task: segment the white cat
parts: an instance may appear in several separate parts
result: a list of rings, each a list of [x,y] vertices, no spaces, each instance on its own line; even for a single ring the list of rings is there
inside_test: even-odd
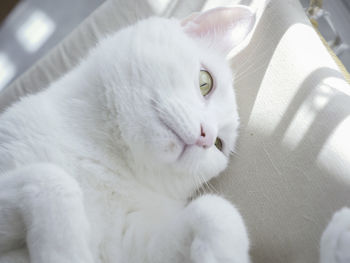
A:
[[[343,208],[335,213],[332,219],[325,230],[323,234],[321,239],[320,252],[320,263],[350,263],[350,208]]]
[[[229,8],[219,8],[193,15],[182,21],[173,19],[151,18],[141,21],[102,40],[76,68],[41,92],[22,99],[6,111],[0,118],[0,263],[66,263],[199,262],[232,262],[249,263],[249,242],[246,229],[239,212],[226,199],[213,195],[204,195],[192,201],[188,200],[202,183],[217,175],[226,167],[230,153],[234,148],[239,122],[232,84],[232,72],[224,58],[231,49],[246,44],[245,40],[255,23],[255,16],[247,7],[238,6]]]

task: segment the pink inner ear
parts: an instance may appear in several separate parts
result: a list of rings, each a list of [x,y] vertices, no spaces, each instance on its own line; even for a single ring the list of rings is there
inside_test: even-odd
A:
[[[194,13],[180,22],[184,29],[184,31],[192,37],[201,38],[205,38],[215,45],[216,48],[226,53],[227,53],[232,49],[240,44],[250,32],[254,25],[255,19],[255,15],[248,7],[240,6],[228,8],[222,7],[212,9],[203,13]]]

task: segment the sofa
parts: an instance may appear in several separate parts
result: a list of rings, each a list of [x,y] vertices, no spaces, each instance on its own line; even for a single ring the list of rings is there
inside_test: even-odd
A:
[[[257,24],[251,37],[248,47],[236,54],[231,54],[228,58],[235,75],[235,87],[241,122],[240,132],[236,152],[232,156],[229,166],[222,175],[212,181],[206,190],[222,195],[237,206],[246,223],[251,241],[252,263],[315,263],[319,261],[319,244],[322,233],[335,211],[345,206],[350,206],[350,108],[350,87],[339,68],[313,28],[299,2],[295,0],[194,0],[190,1],[152,0],[109,0],[104,3],[54,49],[9,86],[0,92],[0,111],[3,111],[22,96],[40,91],[74,67],[101,38],[139,19],[154,15],[169,17],[184,17],[195,11],[205,10],[218,6],[237,4],[248,5],[257,12]]]

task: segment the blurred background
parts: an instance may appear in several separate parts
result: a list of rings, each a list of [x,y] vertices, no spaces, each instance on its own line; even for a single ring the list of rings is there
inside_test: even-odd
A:
[[[54,0],[0,0],[0,90],[9,85],[14,79],[25,71],[67,35],[91,13],[100,5],[105,1],[103,0],[62,0],[58,1]],[[323,0],[322,9],[313,14],[318,23],[318,29],[331,47],[342,61],[349,71],[350,69],[350,49],[348,44],[350,44],[350,0]],[[306,11],[310,4],[310,0],[299,0]]]
[[[300,0],[301,3],[309,17],[315,19],[318,25],[318,29],[327,42],[329,46],[333,49],[334,53],[338,56],[347,69],[347,71],[350,71],[350,0]]]
[[[91,13],[102,4],[104,0],[26,0],[0,0],[0,90],[10,84],[14,79],[25,71],[66,36]]]

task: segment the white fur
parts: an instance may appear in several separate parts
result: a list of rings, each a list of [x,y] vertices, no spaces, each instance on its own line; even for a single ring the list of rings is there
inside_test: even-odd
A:
[[[23,98],[0,117],[0,254],[0,262],[65,263],[118,262],[248,262],[249,242],[244,224],[238,211],[224,199],[211,195],[201,196],[188,204],[188,199],[200,185],[220,173],[226,166],[237,137],[238,117],[232,85],[232,74],[225,60],[225,54],[211,45],[207,34],[205,38],[187,35],[178,21],[158,18],[149,18],[103,39],[81,64],[41,93]],[[223,153],[214,146],[205,148],[194,145],[200,134],[201,125],[223,140]],[[205,98],[199,92],[198,75],[201,68],[208,70],[213,76],[215,87],[211,94]],[[184,144],[189,145],[183,153]]]
[[[320,252],[320,263],[350,263],[350,208],[343,208],[335,213],[332,219],[325,230],[323,234],[321,239]]]

